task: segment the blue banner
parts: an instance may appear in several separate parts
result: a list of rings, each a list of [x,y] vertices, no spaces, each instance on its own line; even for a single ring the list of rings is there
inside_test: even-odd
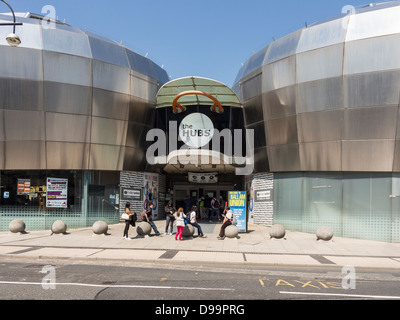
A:
[[[246,207],[247,209],[246,192],[244,191],[229,191],[228,194],[228,205],[234,214],[237,220],[237,225],[239,232],[247,232],[247,226]]]

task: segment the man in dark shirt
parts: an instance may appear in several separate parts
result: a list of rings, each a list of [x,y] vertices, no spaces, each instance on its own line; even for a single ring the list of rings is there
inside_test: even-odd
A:
[[[147,221],[150,224],[154,231],[156,235],[157,236],[161,235],[160,234],[156,226],[152,220],[152,212],[154,207],[153,203],[152,205],[151,203],[145,212],[145,220],[143,221]]]

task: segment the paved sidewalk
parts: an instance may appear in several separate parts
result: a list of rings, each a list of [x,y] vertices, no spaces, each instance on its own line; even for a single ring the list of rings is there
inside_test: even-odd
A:
[[[200,222],[208,238],[198,238],[196,229],[194,238],[181,241],[175,241],[175,235],[167,235],[155,236],[153,231],[149,237],[142,237],[137,235],[136,228],[131,227],[129,233],[132,240],[128,241],[122,238],[124,224],[110,225],[107,235],[93,235],[92,228],[68,229],[65,235],[51,235],[51,231],[29,231],[25,234],[13,234],[9,232],[0,232],[0,257],[12,257],[36,259],[73,259],[90,261],[95,260],[145,262],[184,264],[194,263],[199,264],[215,264],[252,265],[335,266],[340,267],[346,265],[362,268],[370,267],[388,269],[400,269],[400,243],[390,243],[334,237],[331,242],[317,241],[315,235],[297,232],[287,231],[285,239],[270,239],[268,232],[269,228],[255,225],[249,225],[249,233],[240,234],[236,239],[217,240],[221,224],[213,224],[206,222]],[[155,221],[159,230],[163,231],[165,227],[165,221]]]

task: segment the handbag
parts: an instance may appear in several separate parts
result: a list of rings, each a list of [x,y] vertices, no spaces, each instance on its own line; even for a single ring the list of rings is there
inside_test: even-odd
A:
[[[123,213],[121,216],[122,219],[126,220],[130,220],[130,215],[126,214],[128,213]]]

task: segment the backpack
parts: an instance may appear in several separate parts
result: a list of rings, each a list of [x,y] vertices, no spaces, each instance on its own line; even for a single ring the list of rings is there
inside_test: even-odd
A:
[[[142,221],[147,221],[146,216],[146,210],[145,210],[141,212],[141,217]]]
[[[219,208],[219,201],[217,199],[213,199],[211,203],[211,206],[214,208]]]
[[[137,216],[136,212],[133,212],[133,214],[131,218],[132,223],[133,222],[136,222],[137,220]]]

